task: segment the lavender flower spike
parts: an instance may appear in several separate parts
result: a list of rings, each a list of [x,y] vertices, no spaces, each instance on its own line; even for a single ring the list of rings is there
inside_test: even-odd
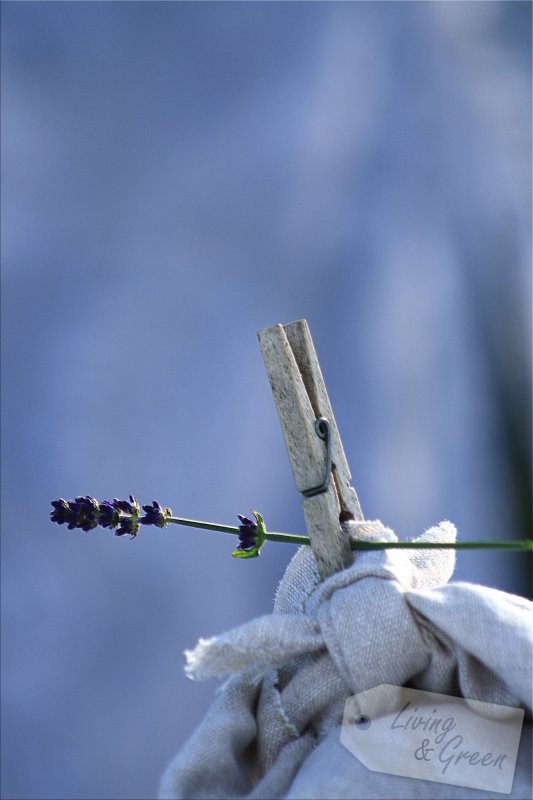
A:
[[[149,505],[142,506],[146,516],[141,516],[141,511],[138,500],[131,494],[128,500],[116,499],[100,502],[90,496],[80,496],[71,501],[61,499],[52,501],[53,510],[50,515],[51,521],[60,524],[67,523],[70,530],[77,528],[88,532],[98,526],[115,529],[115,535],[119,536],[128,535],[133,539],[138,533],[141,525],[153,525],[163,528],[172,516],[171,508],[164,508],[155,500]]]

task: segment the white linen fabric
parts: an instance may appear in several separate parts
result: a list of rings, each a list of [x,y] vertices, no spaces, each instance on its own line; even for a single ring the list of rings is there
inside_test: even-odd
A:
[[[259,618],[217,637],[202,641],[187,656],[186,672],[193,680],[233,675],[219,690],[208,715],[163,775],[160,798],[255,798],[259,800],[313,798],[494,798],[496,793],[371,772],[340,744],[340,728],[345,700],[349,696],[384,683],[524,708],[526,713],[511,797],[520,800],[531,797],[532,624],[533,604],[523,598],[469,583],[449,583],[455,563],[455,550],[387,550],[358,552],[352,566],[320,583],[312,550],[305,546],[295,554],[278,588],[273,614]],[[351,523],[358,539],[397,541],[394,533],[379,521]],[[456,529],[450,522],[443,522],[422,534],[421,541],[455,541]]]

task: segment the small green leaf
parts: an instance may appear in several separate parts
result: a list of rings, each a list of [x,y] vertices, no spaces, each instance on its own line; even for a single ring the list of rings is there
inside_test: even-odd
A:
[[[233,551],[231,555],[236,558],[246,559],[258,557],[260,554],[260,547],[255,547],[250,550],[237,550]]]

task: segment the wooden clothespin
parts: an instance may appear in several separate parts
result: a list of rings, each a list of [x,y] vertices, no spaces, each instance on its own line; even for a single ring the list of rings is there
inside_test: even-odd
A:
[[[347,534],[342,530],[341,522],[363,519],[363,515],[356,492],[350,484],[351,476],[306,319],[286,325],[278,324],[258,332],[259,342],[277,409],[297,486],[302,496],[302,503],[308,534],[322,579],[350,565],[353,559]]]

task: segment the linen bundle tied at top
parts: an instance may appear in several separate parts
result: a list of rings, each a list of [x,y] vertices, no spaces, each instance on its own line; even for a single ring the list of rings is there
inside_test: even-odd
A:
[[[386,683],[448,694],[531,710],[531,636],[532,604],[524,599],[485,587],[463,583],[448,584],[455,564],[455,550],[386,550],[358,552],[352,566],[320,583],[312,550],[303,546],[293,558],[278,589],[273,612],[212,639],[201,640],[193,651],[187,652],[187,674],[195,680],[237,674],[222,687],[205,721],[168,769],[161,786],[161,797],[300,797],[291,786],[303,765],[298,781],[302,782],[306,759],[333,730],[337,738],[345,700],[350,695]],[[377,522],[351,523],[358,539],[396,541],[394,533]],[[427,541],[455,541],[455,526],[445,521],[419,537]],[[365,797],[355,793],[348,776],[345,797]],[[462,796],[448,785],[449,796]]]

